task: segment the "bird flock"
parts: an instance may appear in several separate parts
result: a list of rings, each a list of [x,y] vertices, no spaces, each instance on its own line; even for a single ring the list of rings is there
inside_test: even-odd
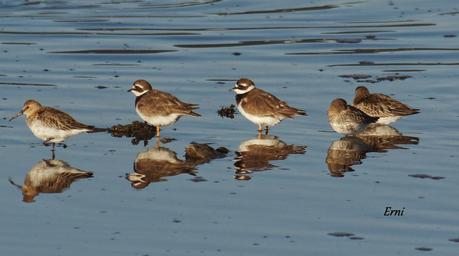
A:
[[[327,112],[329,124],[334,131],[349,136],[355,135],[363,131],[369,126],[376,123],[387,124],[395,121],[404,116],[419,113],[419,109],[412,108],[386,95],[378,93],[370,93],[366,87],[360,86],[355,89],[355,96],[352,105],[348,105],[344,99],[340,98],[334,99],[330,104]],[[267,136],[270,128],[287,118],[293,118],[297,116],[308,116],[304,110],[290,106],[285,102],[270,93],[256,87],[252,79],[242,78],[235,83],[233,90],[236,95],[236,107],[242,115],[258,127],[258,137],[264,131]],[[138,115],[142,120],[156,128],[156,137],[160,137],[161,127],[173,124],[183,116],[198,117],[202,115],[194,111],[199,108],[199,104],[186,103],[169,93],[154,89],[147,80],[136,80],[128,91],[135,95],[135,108]],[[45,145],[52,145],[54,155],[55,145],[76,134],[106,131],[108,130],[81,123],[65,112],[51,107],[44,106],[37,101],[32,99],[26,101],[20,111],[10,119],[10,121],[22,115],[26,116],[26,124],[35,136],[43,141]]]

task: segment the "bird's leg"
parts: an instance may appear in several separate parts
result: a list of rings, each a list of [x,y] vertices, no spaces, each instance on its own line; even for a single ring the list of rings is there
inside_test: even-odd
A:
[[[266,126],[265,129],[265,135],[269,135],[269,126]]]
[[[155,146],[158,150],[160,148],[160,144],[161,142],[160,137],[156,137],[156,144]]]
[[[55,138],[50,138],[46,139],[44,142],[43,140],[43,145],[45,146],[49,146],[49,142]]]
[[[262,135],[262,132],[263,130],[260,124],[258,127],[258,129],[257,138],[260,139],[261,139]]]
[[[261,134],[263,130],[262,126],[260,125],[258,125],[258,134]]]
[[[158,124],[156,127],[156,137],[160,137],[160,127]]]
[[[55,158],[55,143],[52,143],[52,151],[51,149],[52,155],[52,160],[56,159]]]

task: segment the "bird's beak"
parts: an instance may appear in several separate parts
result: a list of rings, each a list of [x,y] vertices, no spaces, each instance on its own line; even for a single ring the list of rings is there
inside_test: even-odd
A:
[[[10,118],[9,121],[11,121],[22,115],[23,115],[23,111],[22,110],[20,111]]]
[[[234,91],[238,86],[236,83],[233,87],[228,90],[229,91]]]
[[[135,89],[131,88],[128,90],[126,91],[128,92],[130,92]]]

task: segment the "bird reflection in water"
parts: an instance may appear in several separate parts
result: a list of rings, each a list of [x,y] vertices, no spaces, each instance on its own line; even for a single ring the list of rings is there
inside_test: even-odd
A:
[[[197,166],[209,162],[214,159],[224,157],[228,153],[227,149],[222,147],[215,149],[206,144],[202,144],[192,143],[186,147],[185,161],[177,157],[177,153],[165,147],[156,146],[144,152],[140,152],[137,156],[134,162],[134,171],[126,175],[127,180],[130,180],[132,188],[141,189],[147,187],[150,183],[155,182],[167,181],[166,177],[174,176],[182,174],[187,174],[195,176],[197,172]]]
[[[64,161],[60,160],[48,159],[50,160],[41,160],[32,167],[28,173],[27,173],[22,186],[15,183],[10,179],[10,183],[22,190],[23,201],[28,203],[35,201],[35,197],[42,193],[61,193],[71,186],[71,184],[77,180],[87,178],[93,177],[93,172],[85,171],[73,167]]]
[[[390,149],[406,149],[399,145],[418,144],[419,140],[417,137],[405,136],[397,130],[389,125],[377,124],[372,124],[363,131],[355,136],[346,136],[332,142],[328,149],[326,160],[327,166],[332,177],[343,177],[345,172],[349,172],[353,171],[352,166],[357,165],[362,163],[362,159],[366,158],[366,152],[386,152]]]
[[[236,170],[234,178],[238,180],[251,180],[251,173],[255,171],[263,171],[272,169],[275,165],[271,164],[270,161],[275,160],[284,160],[291,154],[304,154],[306,151],[306,146],[289,145],[274,136],[266,135],[259,135],[257,138],[244,141],[239,145],[239,150],[235,153],[237,154],[234,165]]]

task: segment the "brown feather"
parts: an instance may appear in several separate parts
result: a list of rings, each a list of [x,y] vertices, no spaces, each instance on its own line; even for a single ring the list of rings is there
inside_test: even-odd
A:
[[[303,110],[291,107],[285,102],[279,99],[273,95],[267,92],[257,88],[256,88],[243,95],[243,96],[240,100],[242,106],[246,112],[253,115],[264,116],[272,116],[279,115],[291,118],[295,115],[307,115]]]
[[[94,126],[85,125],[77,121],[72,117],[68,114],[59,110],[49,107],[43,107],[29,118],[31,119],[38,119],[45,124],[51,127],[55,127],[63,130],[84,129],[93,130]]]
[[[168,93],[153,89],[152,90],[137,98],[136,103],[136,107],[142,112],[146,115],[153,116],[164,116],[169,115],[175,113],[181,115],[201,116],[192,110],[199,108],[198,104],[185,103],[181,101],[176,97]]]
[[[370,94],[365,87],[356,87],[356,94],[353,102],[353,106],[361,110],[367,114],[371,116],[377,117],[381,117],[404,116],[419,113],[419,109],[415,109],[408,106],[396,100],[389,96],[383,94],[377,93]]]

